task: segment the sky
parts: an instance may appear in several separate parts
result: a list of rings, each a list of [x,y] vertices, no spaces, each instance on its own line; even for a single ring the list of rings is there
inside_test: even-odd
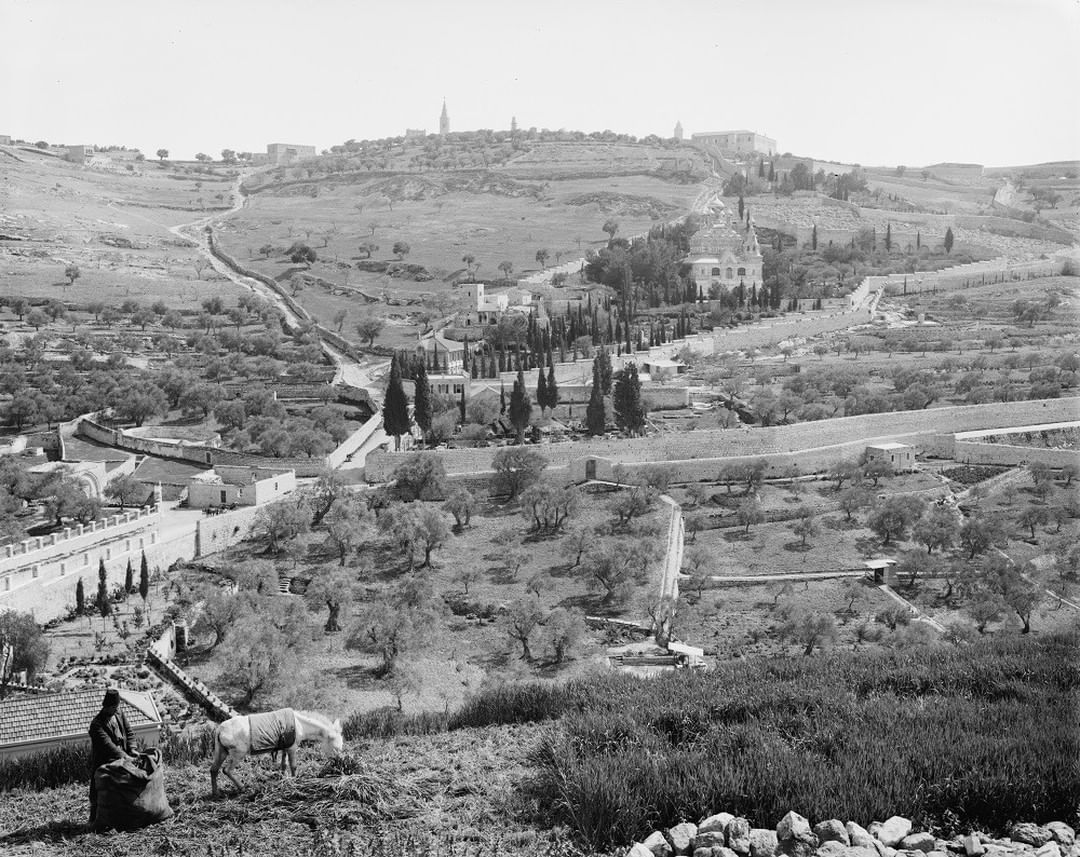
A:
[[[508,129],[513,115],[521,127],[670,135],[678,119],[689,133],[746,128],[774,137],[781,152],[850,163],[920,166],[949,160],[1007,166],[1080,157],[1080,0],[566,0],[397,0],[377,3],[370,0],[183,0],[169,5],[130,0],[0,0],[0,134],[53,143],[119,144],[187,159],[201,151],[219,158],[222,148],[262,152],[270,141],[315,145],[320,150],[350,139],[398,136],[409,126],[435,132],[445,97],[453,130]]]

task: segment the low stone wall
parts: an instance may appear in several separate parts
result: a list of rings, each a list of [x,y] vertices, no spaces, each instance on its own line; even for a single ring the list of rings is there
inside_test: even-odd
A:
[[[347,437],[336,449],[326,456],[326,465],[331,468],[338,468],[376,432],[382,427],[382,412],[374,414],[362,426]]]
[[[78,434],[91,440],[128,451],[208,465],[221,464],[295,470],[297,477],[316,477],[326,466],[326,457],[298,458],[274,458],[266,456],[254,455],[202,445],[178,443],[159,439],[133,437],[124,431],[108,427],[84,417],[79,423]]]
[[[220,721],[240,714],[225,702],[199,679],[191,677],[172,659],[176,649],[174,627],[170,626],[162,637],[148,648],[146,658],[157,670],[176,685],[189,697],[205,708],[212,718]]]
[[[954,456],[957,461],[967,464],[985,464],[1011,466],[1025,465],[1039,462],[1054,468],[1059,468],[1080,463],[1080,453],[1074,450],[1045,448],[958,440],[954,444]]]
[[[941,450],[939,435],[960,431],[1069,420],[1075,415],[1080,399],[1072,398],[974,405],[857,416],[817,422],[753,429],[709,430],[661,434],[650,437],[612,440],[599,439],[542,445],[536,449],[548,459],[550,469],[574,466],[584,472],[584,462],[593,458],[628,464],[664,463],[683,466],[687,472],[700,471],[706,463],[765,457],[775,468],[797,463],[802,470],[818,469],[841,457],[856,457],[868,442],[892,440],[915,443],[922,448]],[[490,472],[497,447],[481,448],[447,450],[439,453],[448,474]],[[370,453],[365,462],[365,478],[370,482],[386,482],[406,455],[381,450]]]
[[[196,533],[195,548],[190,557],[199,557],[225,550],[246,538],[259,511],[261,506],[241,507],[229,512],[200,518],[195,526]]]

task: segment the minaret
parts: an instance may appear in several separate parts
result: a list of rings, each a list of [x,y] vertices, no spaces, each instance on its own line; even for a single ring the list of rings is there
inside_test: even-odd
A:
[[[446,136],[450,131],[450,122],[447,110],[446,102],[444,97],[442,109],[439,122],[440,136]]]
[[[681,121],[677,121],[674,130],[674,139],[681,142],[683,140],[684,136],[683,126],[681,125]]]

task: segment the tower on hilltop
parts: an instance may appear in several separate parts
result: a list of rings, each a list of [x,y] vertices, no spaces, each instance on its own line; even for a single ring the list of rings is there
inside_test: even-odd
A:
[[[682,141],[684,137],[684,133],[683,128],[681,121],[677,121],[674,130],[674,139],[678,141]]]
[[[440,136],[446,136],[450,131],[450,122],[447,110],[446,102],[444,97],[442,109],[439,122]]]

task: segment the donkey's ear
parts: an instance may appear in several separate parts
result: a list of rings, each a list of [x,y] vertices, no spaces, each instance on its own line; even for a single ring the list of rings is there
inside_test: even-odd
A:
[[[335,719],[332,724],[335,729],[339,731],[340,731],[341,728],[341,724],[340,719]]]

